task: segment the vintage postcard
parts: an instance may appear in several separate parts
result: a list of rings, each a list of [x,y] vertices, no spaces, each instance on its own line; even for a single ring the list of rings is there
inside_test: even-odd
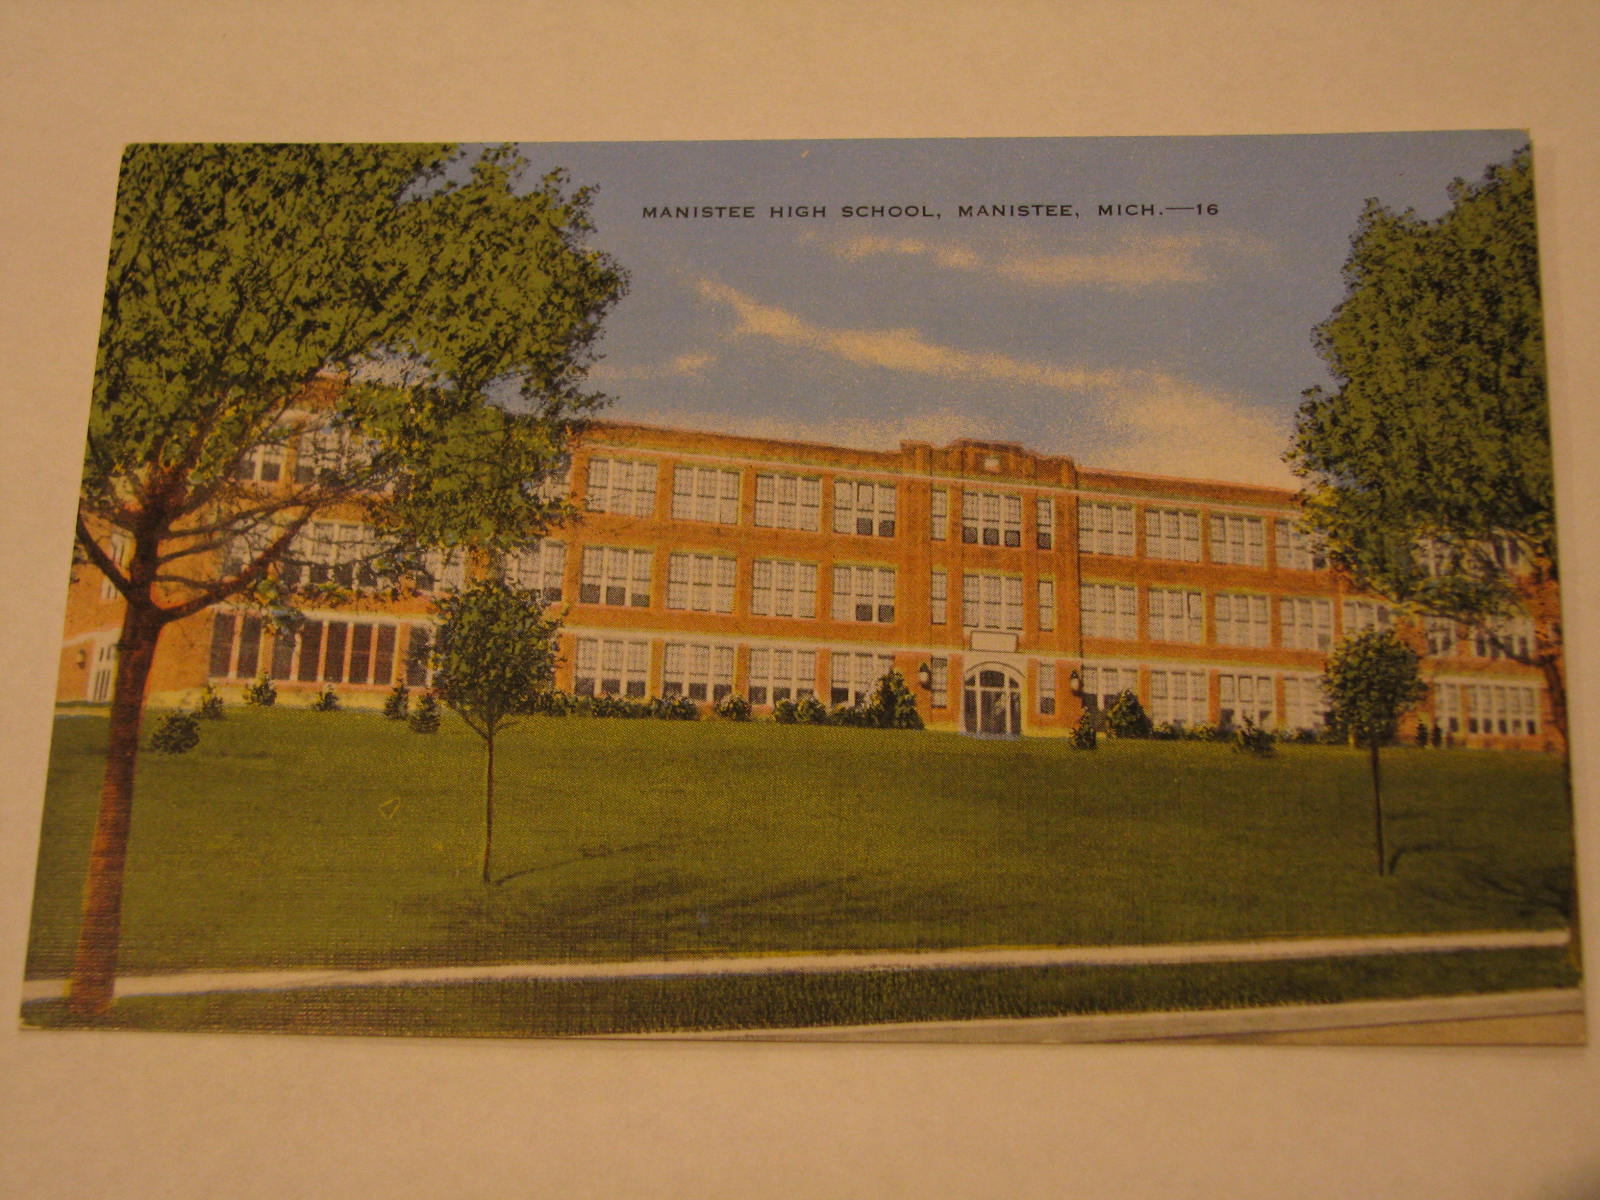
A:
[[[1582,1042],[1563,647],[1534,200],[1534,151],[1518,130],[1271,137],[411,145],[134,145],[122,162],[83,475],[21,1020],[26,1027],[552,1037],[634,1035],[973,1041],[1184,1039]]]

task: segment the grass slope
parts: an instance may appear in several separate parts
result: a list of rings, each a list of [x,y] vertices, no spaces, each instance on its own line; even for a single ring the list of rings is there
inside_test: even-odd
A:
[[[226,721],[203,724],[201,748],[183,757],[141,756],[126,893],[121,969],[128,973],[187,969],[430,964],[824,950],[1168,942],[1318,934],[1370,934],[1562,925],[1571,894],[1571,821],[1562,759],[1550,756],[1399,749],[1384,754],[1394,877],[1375,875],[1365,756],[1341,748],[1289,747],[1263,761],[1212,744],[1105,742],[1097,753],[1075,752],[1063,740],[977,741],[952,735],[706,722],[529,719],[501,739],[494,886],[477,880],[482,846],[481,743],[452,718],[431,738],[368,713],[230,709]],[[28,974],[62,975],[69,964],[105,742],[105,720],[81,716],[58,720],[45,810]]]

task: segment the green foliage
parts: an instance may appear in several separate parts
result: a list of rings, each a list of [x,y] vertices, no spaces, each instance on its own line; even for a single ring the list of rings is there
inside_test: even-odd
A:
[[[752,707],[746,698],[736,693],[730,693],[714,706],[716,714],[723,719],[742,722],[751,720]]]
[[[1115,698],[1107,711],[1107,723],[1109,730],[1114,736],[1126,738],[1149,738],[1153,731],[1153,723],[1134,692],[1126,689]]]
[[[196,710],[196,717],[207,720],[224,720],[224,702],[221,696],[217,694],[214,688],[208,683],[203,689]]]
[[[1399,717],[1426,697],[1426,687],[1420,677],[1420,657],[1392,631],[1368,632],[1340,642],[1329,659],[1322,683],[1330,705],[1330,718],[1336,725],[1354,736],[1359,746],[1383,746],[1394,739]]]
[[[1085,750],[1094,750],[1098,748],[1098,738],[1099,724],[1096,713],[1090,709],[1085,709],[1080,716],[1071,735],[1072,744],[1075,748]]]
[[[166,715],[151,736],[149,748],[162,753],[172,755],[185,753],[195,748],[200,740],[198,721],[195,715],[180,709]]]
[[[1242,724],[1233,734],[1232,744],[1235,751],[1262,758],[1272,757],[1277,751],[1271,731],[1258,727],[1247,715]]]
[[[699,720],[700,712],[698,705],[686,696],[681,695],[672,697],[656,697],[649,702],[650,714],[657,719],[685,721]]]
[[[492,578],[474,583],[468,590],[438,598],[434,607],[440,618],[434,649],[434,693],[482,737],[490,740],[510,719],[533,711],[554,677],[559,621],[545,615],[545,607],[539,595]]]
[[[277,701],[277,690],[272,680],[264,674],[252,684],[246,687],[244,691],[244,702],[248,705],[258,707],[272,707]]]
[[[407,720],[409,727],[413,732],[423,734],[433,734],[438,732],[441,722],[441,712],[437,701],[431,692],[424,692]]]
[[[1338,383],[1332,392],[1311,388],[1300,408],[1288,461],[1304,479],[1307,523],[1357,585],[1425,613],[1466,623],[1492,636],[1499,621],[1526,611],[1535,620],[1535,647],[1527,652],[1503,639],[1501,653],[1544,667],[1558,726],[1565,723],[1552,473],[1531,157],[1526,148],[1473,185],[1458,180],[1451,188],[1452,209],[1434,222],[1370,202],[1361,215],[1345,270],[1346,298],[1315,332],[1316,347]],[[1507,548],[1515,549],[1523,569],[1512,569]]]
[[[340,703],[332,685],[328,684],[316,695],[309,707],[314,711],[325,712],[339,711]]]
[[[797,705],[792,699],[785,699],[777,702],[773,708],[773,720],[780,724],[797,724]]]
[[[867,708],[870,722],[880,728],[887,728],[919,730],[923,728],[923,722],[918,712],[914,696],[899,671],[891,670],[879,679]]]
[[[400,721],[406,720],[409,714],[409,689],[404,683],[396,685],[385,697],[383,712],[384,717],[391,720]]]
[[[827,723],[829,718],[828,710],[815,695],[807,695],[797,703],[795,711],[796,721],[801,724],[822,725]]]

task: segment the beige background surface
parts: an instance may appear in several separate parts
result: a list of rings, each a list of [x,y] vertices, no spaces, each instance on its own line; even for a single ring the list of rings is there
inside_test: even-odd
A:
[[[0,1014],[16,1013],[78,458],[119,148],[146,139],[639,139],[684,137],[1155,134],[1527,127],[1534,133],[1541,190],[1589,962],[1600,930],[1600,8],[1592,3],[0,4]],[[1600,1197],[1600,1054],[1593,1050],[1296,1047],[981,1048],[416,1042],[209,1036],[20,1034],[0,1015],[0,1195],[18,1197]]]

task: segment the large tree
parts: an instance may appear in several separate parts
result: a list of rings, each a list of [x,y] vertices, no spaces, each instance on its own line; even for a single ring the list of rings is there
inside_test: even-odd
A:
[[[1531,160],[1526,148],[1475,183],[1454,182],[1449,211],[1432,221],[1369,201],[1359,220],[1344,273],[1347,296],[1315,334],[1316,345],[1337,383],[1331,391],[1315,387],[1304,396],[1288,461],[1307,481],[1304,497],[1308,522],[1355,584],[1470,632],[1504,656],[1542,669],[1554,725],[1565,735],[1566,713],[1551,458]],[[1531,619],[1533,637],[1517,636],[1516,622]]]
[[[586,246],[590,194],[556,172],[529,182],[523,161],[507,147],[466,155],[448,146],[148,145],[131,147],[124,157],[115,215],[77,533],[81,553],[115,585],[125,604],[111,704],[109,746],[69,997],[74,1015],[93,1016],[111,1003],[141,717],[153,657],[164,628],[229,598],[282,602],[283,564],[317,513],[358,514],[378,534],[369,552],[390,555],[440,546],[503,547],[535,534],[563,513],[563,501],[540,488],[584,413],[604,400],[582,389],[604,316],[626,288],[615,262]],[[301,470],[281,469],[291,447]]]

